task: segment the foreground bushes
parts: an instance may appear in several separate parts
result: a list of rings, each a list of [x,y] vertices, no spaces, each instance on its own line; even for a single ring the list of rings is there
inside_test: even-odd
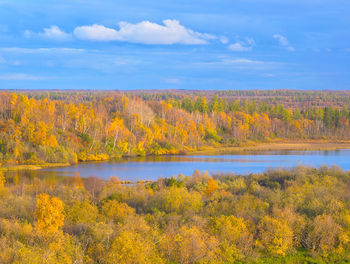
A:
[[[195,172],[192,177],[181,176],[171,179],[161,179],[151,184],[130,186],[122,186],[117,178],[111,178],[108,182],[95,178],[81,179],[78,174],[75,178],[53,179],[5,179],[0,176],[0,263],[186,263],[348,263],[350,259],[350,173],[334,168],[323,167],[319,169],[299,167],[291,170],[277,170],[255,175],[243,176],[228,174],[216,175],[212,178],[206,173]]]

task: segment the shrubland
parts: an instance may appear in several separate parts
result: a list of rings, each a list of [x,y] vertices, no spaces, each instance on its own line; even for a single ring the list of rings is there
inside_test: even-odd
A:
[[[350,259],[350,172],[345,172],[336,167],[307,168],[303,166],[288,170],[271,170],[263,173],[246,175],[228,174],[210,175],[204,172],[195,171],[192,176],[180,176],[145,184],[123,185],[115,176],[106,181],[96,177],[82,178],[78,175],[72,178],[21,178],[0,176],[0,263],[139,263],[348,263]]]

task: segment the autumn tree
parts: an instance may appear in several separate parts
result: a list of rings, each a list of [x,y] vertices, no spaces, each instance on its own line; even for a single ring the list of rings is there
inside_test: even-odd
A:
[[[285,221],[269,217],[270,216],[265,216],[261,221],[258,226],[258,237],[259,235],[258,243],[262,245],[265,250],[269,253],[273,255],[279,255],[283,256],[291,249],[293,242],[293,233],[291,229]]]
[[[55,197],[50,197],[50,195],[44,193],[37,196],[35,216],[36,218],[36,224],[39,231],[43,233],[48,234],[56,232],[59,228],[63,226],[64,222],[64,213],[63,215],[64,206],[63,202],[59,198]]]
[[[182,226],[173,239],[169,242],[171,251],[170,255],[172,260],[181,263],[196,263],[201,261],[205,262],[210,260],[210,259],[214,260],[216,258],[216,254],[218,243],[215,237],[211,236],[204,231],[195,226],[190,227]]]
[[[206,194],[209,196],[218,189],[218,187],[214,179],[210,177],[208,181],[208,182],[206,190]]]
[[[330,254],[334,253],[338,254],[342,254],[344,250],[344,246],[349,246],[350,239],[347,234],[345,234],[341,226],[335,222],[331,216],[327,215],[319,215],[314,219],[312,224],[311,229],[305,241],[308,248],[316,255],[321,255],[326,257]]]
[[[116,222],[122,222],[126,220],[128,216],[136,214],[135,213],[135,209],[130,207],[125,203],[121,203],[115,200],[110,200],[103,204],[103,205],[101,209],[102,214],[106,217],[107,220],[110,220]]]
[[[97,218],[99,215],[97,206],[96,206],[92,204],[88,201],[76,201],[70,206],[66,208],[66,213],[65,222],[72,224],[90,223],[95,223]]]
[[[105,263],[112,264],[116,263],[125,264],[133,263],[134,264],[142,264],[165,263],[160,257],[155,246],[155,244],[148,240],[139,233],[126,231],[122,231],[113,241],[111,246],[108,251],[105,261]]]
[[[6,179],[3,173],[3,172],[0,171],[0,197],[2,197],[6,195],[6,186],[5,188]]]
[[[227,216],[222,215],[222,216],[214,218],[213,219],[211,224],[213,232],[216,236],[220,242],[220,257],[225,263],[227,262],[232,263],[244,257],[244,255],[248,255],[252,253],[253,245],[253,237],[249,230],[245,221],[241,218],[237,218],[233,215]]]

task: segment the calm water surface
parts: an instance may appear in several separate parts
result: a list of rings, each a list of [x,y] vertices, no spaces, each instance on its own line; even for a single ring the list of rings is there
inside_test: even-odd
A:
[[[132,181],[143,180],[156,180],[160,177],[168,177],[179,174],[190,175],[197,169],[200,171],[207,171],[212,174],[218,172],[230,172],[242,174],[246,174],[260,172],[273,168],[289,168],[300,165],[316,167],[323,165],[331,166],[336,165],[345,170],[350,170],[350,150],[338,150],[334,151],[280,151],[224,155],[177,156],[155,157],[130,158],[119,161],[94,163],[83,163],[67,167],[50,168],[34,171],[8,172],[8,174],[21,174],[18,176],[35,177],[47,177],[74,176],[78,171],[82,177],[97,176],[104,179],[108,179],[112,176],[116,176],[121,180],[128,180]]]

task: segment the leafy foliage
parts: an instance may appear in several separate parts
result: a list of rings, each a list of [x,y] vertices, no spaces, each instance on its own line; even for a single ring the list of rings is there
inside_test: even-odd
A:
[[[350,261],[350,198],[349,194],[350,174],[335,167],[330,168],[324,167],[317,169],[301,167],[288,170],[276,170],[245,176],[226,174],[209,175],[204,172],[195,171],[192,176],[181,176],[171,179],[163,179],[150,183],[125,186],[115,177],[105,181],[94,178],[61,178],[56,180],[19,178],[15,175],[1,181],[6,193],[0,200],[0,263],[12,263],[215,263],[346,263]]]
[[[172,92],[151,94],[140,91],[125,93],[56,92],[45,93],[35,92],[10,93],[4,92],[0,93],[0,163],[7,165],[22,164],[65,163],[75,163],[79,161],[98,161],[132,155],[159,155],[184,153],[207,148],[247,145],[253,142],[268,141],[272,139],[307,139],[350,140],[350,93],[324,92],[269,91],[211,92]]]

